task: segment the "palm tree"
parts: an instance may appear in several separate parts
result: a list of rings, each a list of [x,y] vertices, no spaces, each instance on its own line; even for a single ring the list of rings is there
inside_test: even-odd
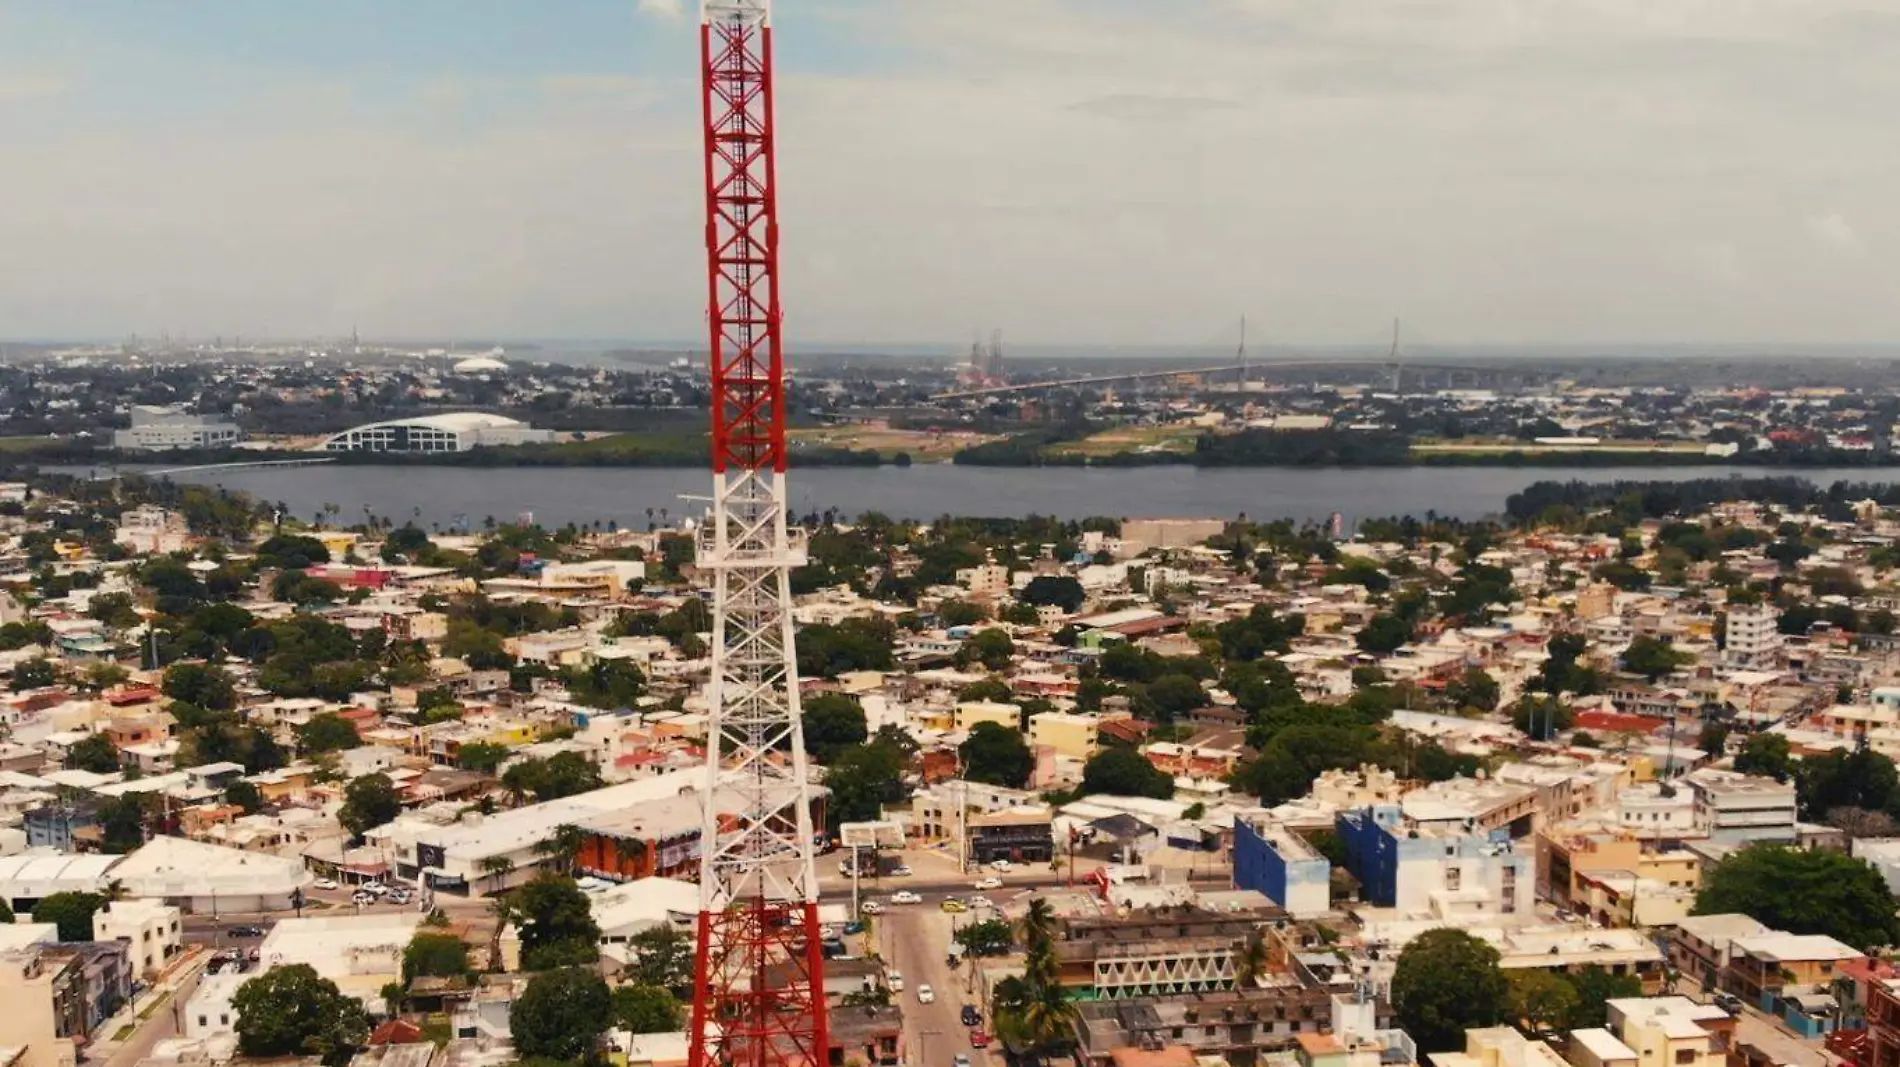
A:
[[[1261,975],[1265,973],[1268,963],[1268,955],[1264,938],[1257,930],[1234,955],[1235,982],[1237,986],[1248,987],[1255,985]]]
[[[494,881],[490,892],[499,892],[503,881],[516,868],[513,860],[503,855],[493,855],[481,858],[478,865],[482,873]]]
[[[534,846],[535,853],[551,860],[555,868],[563,873],[571,873],[581,847],[590,836],[587,831],[573,824],[563,824],[556,827],[550,836]]]
[[[1073,1043],[1074,1027],[1081,1015],[1076,1004],[1070,1001],[1060,986],[1056,985],[1045,989],[1024,1007],[1021,1017],[1023,1027],[1030,1044],[1033,1055],[1042,1056],[1065,1049]]]
[[[648,844],[640,838],[616,837],[613,842],[617,866],[624,872],[630,864],[636,874],[648,852]]]
[[[1021,924],[1021,931],[1025,944],[1033,950],[1038,943],[1045,945],[1053,941],[1055,918],[1052,907],[1044,897],[1036,897],[1030,901]]]

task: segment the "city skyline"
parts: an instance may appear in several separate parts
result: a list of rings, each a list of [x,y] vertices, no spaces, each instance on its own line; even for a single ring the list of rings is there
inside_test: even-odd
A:
[[[1265,344],[1374,345],[1395,312],[1423,344],[1873,342],[1900,339],[1886,177],[1893,165],[1880,126],[1900,91],[1882,58],[1900,43],[1900,19],[1864,2],[1535,6],[1440,0],[1395,11],[1345,11],[1283,0],[1168,5],[978,0],[949,5],[787,0],[779,6],[787,301],[794,348],[865,340],[966,346],[972,326],[1000,326],[1012,344],[1212,345],[1244,310]],[[330,4],[321,11],[258,11],[232,4],[0,7],[0,130],[17,149],[0,218],[0,334],[51,339],[153,334],[318,336],[364,322],[366,335],[696,338],[703,315],[691,3],[578,0],[551,14],[499,4]]]

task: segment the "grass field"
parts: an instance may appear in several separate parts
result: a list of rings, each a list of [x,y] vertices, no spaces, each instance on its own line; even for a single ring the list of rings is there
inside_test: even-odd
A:
[[[1053,454],[1100,456],[1131,452],[1164,452],[1188,454],[1193,452],[1196,441],[1204,431],[1196,427],[1172,425],[1149,427],[1120,427],[1102,432],[1080,440],[1060,442],[1049,449]]]
[[[973,433],[949,432],[942,433],[894,429],[879,422],[865,425],[795,429],[789,432],[793,442],[818,447],[843,448],[859,451],[874,451],[887,460],[899,453],[907,453],[915,462],[947,462],[958,450],[996,440],[995,436]]]

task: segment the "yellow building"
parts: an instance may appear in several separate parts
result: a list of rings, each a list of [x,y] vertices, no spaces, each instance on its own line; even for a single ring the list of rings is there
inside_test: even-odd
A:
[[[1567,1067],[1564,1060],[1544,1042],[1531,1040],[1511,1026],[1467,1029],[1465,1051],[1430,1053],[1426,1058],[1432,1067]]]
[[[352,550],[359,539],[359,535],[353,532],[332,530],[316,531],[313,536],[324,545],[333,560],[340,561]]]
[[[1059,755],[1085,760],[1094,755],[1098,748],[1098,719],[1094,716],[1050,711],[1034,715],[1030,721],[1029,742],[1034,749],[1046,746],[1052,749]]]
[[[1726,1061],[1726,1046],[1735,1021],[1723,1008],[1700,1004],[1680,996],[1614,999],[1607,1003],[1607,1027],[1576,1030],[1571,1035],[1572,1062],[1579,1067],[1721,1067]]]
[[[1646,851],[1638,838],[1608,831],[1568,832],[1559,827],[1539,833],[1537,841],[1539,868],[1548,878],[1547,896],[1556,904],[1594,915],[1596,910],[1588,901],[1592,891],[1584,884],[1624,876],[1671,890],[1691,893],[1699,887],[1701,865],[1694,854],[1686,850]],[[1638,900],[1643,890],[1638,886]]]
[[[971,701],[958,703],[955,710],[954,725],[958,731],[968,732],[979,722],[991,722],[1013,731],[1020,730],[1020,709],[1016,704],[990,701]]]

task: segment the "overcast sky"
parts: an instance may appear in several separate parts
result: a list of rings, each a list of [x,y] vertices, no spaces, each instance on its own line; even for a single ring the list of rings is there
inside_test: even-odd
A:
[[[1247,313],[1259,338],[1296,343],[1373,343],[1402,314],[1409,334],[1434,343],[1900,341],[1900,7],[1891,0],[778,0],[784,294],[793,342],[967,342],[972,327],[998,327],[1020,342],[1208,344]],[[704,321],[695,6],[690,0],[335,0],[292,4],[231,0],[0,0],[0,337],[117,337],[126,333],[417,336],[696,339]]]

